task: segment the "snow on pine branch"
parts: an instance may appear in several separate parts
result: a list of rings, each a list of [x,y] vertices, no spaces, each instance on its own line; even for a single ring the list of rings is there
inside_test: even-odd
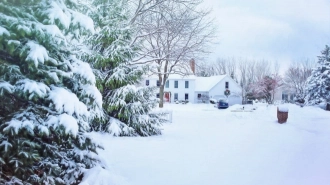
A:
[[[56,72],[47,72],[48,76],[56,83],[60,81],[58,77]]]
[[[43,83],[42,83],[27,79],[23,79],[16,82],[15,87],[16,85],[16,90],[22,91],[25,94],[29,94],[29,98],[30,100],[36,95],[41,98],[43,98],[47,96],[47,94],[50,90],[50,88],[46,85]]]
[[[44,25],[40,24],[40,29],[41,29],[47,33],[50,37],[54,39],[58,39],[57,42],[58,43],[60,43],[61,40],[65,39],[65,37],[62,33],[58,27],[59,26],[53,25]]]
[[[32,135],[33,133],[34,125],[32,121],[28,120],[21,121],[16,119],[12,119],[11,121],[7,122],[6,123],[7,126],[3,129],[3,131],[8,132],[11,130],[15,133],[13,134],[18,134],[19,130],[23,128],[26,128]]]
[[[89,17],[81,13],[77,12],[71,12],[73,17],[72,19],[72,23],[75,25],[78,25],[91,32],[92,33],[96,32],[95,31],[94,28],[94,24],[93,20]]]
[[[1,26],[0,27],[0,36],[1,36],[5,35],[10,36],[10,35],[9,31],[5,28]]]
[[[47,122],[46,120],[46,125],[47,125],[56,129],[57,128],[61,126],[63,126],[65,129],[65,133],[67,134],[71,133],[74,136],[76,136],[78,133],[79,128],[78,123],[76,119],[77,118],[72,117],[72,116],[65,113],[58,116],[55,116],[51,115],[49,116]],[[89,125],[87,124],[83,125],[86,127]]]
[[[75,157],[76,156],[78,157],[79,155],[79,160],[89,159],[100,160],[102,159],[95,153],[89,150],[81,149],[76,147],[72,150]]]
[[[73,73],[83,78],[88,82],[91,84],[95,84],[96,83],[95,76],[92,69],[89,64],[78,59],[73,55],[70,58],[73,62],[71,66]]]
[[[90,106],[92,107],[90,110],[90,114],[91,118],[98,117],[103,117],[103,110],[102,105],[103,103],[102,96],[98,89],[93,85],[84,85],[79,87],[83,89],[82,90],[83,97],[88,97],[83,99],[84,103],[90,108]]]
[[[128,126],[123,122],[118,119],[111,117],[110,118],[109,123],[110,123],[107,129],[107,131],[111,134],[109,135],[116,136],[120,136],[121,134],[126,135],[130,135],[130,133],[134,132],[134,129]]]
[[[89,17],[81,13],[73,11],[69,9],[64,5],[66,4],[59,4],[58,1],[53,1],[50,3],[50,7],[46,10],[40,10],[40,12],[43,16],[47,16],[47,18],[49,18],[44,21],[45,24],[56,24],[57,22],[66,29],[70,29],[70,25],[76,26],[79,26],[91,32],[92,33],[94,33],[94,24],[93,20]]]
[[[112,75],[110,76],[109,80],[113,80],[117,81],[122,82],[127,80],[127,68],[123,66],[124,67],[118,66],[120,67],[115,68]]]
[[[52,7],[46,10],[47,11],[40,10],[42,15],[44,15],[48,17],[49,18],[44,21],[50,24],[55,24],[55,21],[58,21],[64,28],[68,29],[70,25],[71,21],[71,15],[68,11],[64,5],[60,7],[56,2],[57,1],[52,1],[50,5]]]
[[[126,104],[126,102],[124,100],[127,95],[131,94],[135,94],[138,90],[139,88],[134,85],[126,85],[126,86],[119,88],[118,88],[113,96],[113,97],[117,97],[122,99],[120,102],[120,99],[113,100],[113,103],[117,106],[121,106]]]
[[[24,25],[26,24],[19,24],[16,29],[18,30],[16,31],[23,31],[28,34],[32,33],[31,32],[31,25],[30,24]]]
[[[94,101],[92,102],[86,102],[86,104],[95,103],[97,107],[102,107],[102,96],[98,89],[96,89],[98,88],[92,85],[84,85],[82,86],[81,86],[83,94],[87,96],[88,97],[89,97]]]
[[[1,82],[0,83],[0,95],[3,95],[5,90],[6,91],[9,93],[12,93],[14,89],[14,85],[13,87],[10,83],[3,81]]]
[[[73,93],[63,88],[55,87],[56,86],[51,86],[52,91],[50,91],[48,99],[49,99],[53,102],[54,106],[54,107],[58,113],[66,113],[73,116],[74,112],[77,116],[84,116],[89,117],[89,113],[85,104],[79,101],[78,97]]]
[[[109,77],[108,82],[112,82],[111,81],[118,83],[126,82],[130,84],[133,84],[137,82],[135,77],[142,73],[143,73],[144,69],[140,66],[134,66],[130,64],[121,64],[121,65],[115,68],[112,75]],[[134,68],[133,70],[131,69]]]
[[[38,67],[38,64],[41,63],[43,64],[44,62],[45,61],[49,59],[49,57],[47,51],[43,46],[38,44],[33,41],[30,41],[26,44],[30,49],[29,53],[26,59],[26,61],[30,61],[34,62],[35,66]]]

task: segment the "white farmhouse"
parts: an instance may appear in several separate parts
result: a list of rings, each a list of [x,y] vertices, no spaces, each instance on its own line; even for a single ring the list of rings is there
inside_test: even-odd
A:
[[[209,98],[213,98],[226,97],[224,92],[228,89],[230,93],[229,98],[229,104],[241,103],[241,88],[232,78],[227,75],[223,75],[208,77],[196,77],[195,75],[191,75],[183,76],[175,74],[170,74],[169,78],[165,84],[164,93],[164,102],[174,102],[177,100],[187,100],[192,103],[199,103],[204,101],[208,101]],[[150,85],[155,86],[159,86],[158,76],[150,76],[145,79],[144,84],[148,86]],[[156,96],[159,97],[159,95]]]
[[[195,88],[195,83],[196,77],[195,75],[191,75],[183,76],[175,74],[171,74],[165,84],[164,91],[164,102],[175,102],[175,100],[187,100],[190,102],[194,102]],[[145,84],[146,86],[150,85],[155,86],[159,86],[159,81],[157,76],[150,76],[146,78],[145,79]],[[158,93],[156,97],[159,97]]]

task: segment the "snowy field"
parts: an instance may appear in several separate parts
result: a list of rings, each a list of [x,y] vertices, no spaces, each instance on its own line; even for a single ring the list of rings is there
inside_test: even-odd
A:
[[[258,109],[251,112],[232,112],[231,110],[238,109],[238,105],[225,110],[216,109],[210,104],[166,104],[165,109],[173,111],[173,122],[163,126],[163,135],[152,137],[112,137],[108,135],[94,134],[94,137],[102,143],[105,149],[98,152],[108,166],[106,170],[95,169],[83,183],[88,184],[143,185],[330,185],[330,112],[314,107],[306,107],[302,108],[295,105],[288,105],[289,111],[289,117],[286,124],[277,124],[276,106],[268,106],[261,104],[257,104]]]

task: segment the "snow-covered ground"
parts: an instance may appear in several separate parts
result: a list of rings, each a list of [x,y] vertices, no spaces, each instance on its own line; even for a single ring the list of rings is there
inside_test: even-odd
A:
[[[210,104],[166,104],[164,109],[173,110],[173,122],[164,125],[163,135],[152,137],[113,137],[103,134],[94,134],[93,137],[101,142],[105,149],[98,152],[108,166],[106,170],[96,169],[84,183],[88,184],[147,185],[330,185],[330,112],[314,107],[301,107],[291,104],[287,105],[290,114],[286,124],[277,124],[276,106],[257,105],[257,109],[252,112],[231,112],[241,106],[235,105],[225,110],[216,109]]]

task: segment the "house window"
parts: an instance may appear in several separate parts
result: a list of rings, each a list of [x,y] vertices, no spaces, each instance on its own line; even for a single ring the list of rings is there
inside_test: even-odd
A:
[[[282,100],[288,100],[288,94],[282,94]]]
[[[189,81],[185,81],[185,88],[189,88]]]
[[[178,93],[174,93],[174,100],[178,100]]]
[[[290,100],[293,100],[294,99],[294,95],[292,94],[290,94]]]
[[[166,81],[165,86],[167,88],[169,88],[169,81]]]
[[[178,88],[178,81],[174,81],[174,88]]]
[[[146,80],[146,86],[149,86],[149,80]]]
[[[225,88],[228,89],[229,87],[229,82],[225,82]]]
[[[197,97],[200,98],[201,98],[201,94],[198,94]]]
[[[188,93],[185,93],[185,100],[188,100],[189,98]]]
[[[161,86],[160,85],[160,81],[158,79],[156,83],[157,87]]]

